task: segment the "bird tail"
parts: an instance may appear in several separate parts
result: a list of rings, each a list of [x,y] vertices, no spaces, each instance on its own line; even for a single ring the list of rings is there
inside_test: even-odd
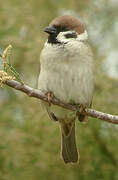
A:
[[[62,140],[62,157],[65,163],[76,163],[78,160],[78,153],[76,145],[75,130],[75,121],[72,122],[67,124],[68,123],[61,123]]]

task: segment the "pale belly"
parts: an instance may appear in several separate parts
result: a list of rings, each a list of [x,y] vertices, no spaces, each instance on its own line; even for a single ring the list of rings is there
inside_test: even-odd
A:
[[[86,105],[89,107],[91,103],[93,94],[93,58],[91,50],[88,45],[87,45],[82,42],[75,42],[70,44],[68,44],[63,47],[59,46],[56,46],[46,45],[42,52],[41,57],[41,71],[39,77],[38,84],[38,88],[45,93],[50,92],[52,92],[56,98],[65,103],[80,104]],[[50,108],[52,112],[54,112],[56,116],[60,117],[64,117],[69,115],[69,111],[61,107],[52,105]]]
[[[92,70],[85,66],[80,68],[81,67],[71,67],[71,69],[67,68],[69,67],[59,69],[59,71],[56,70],[50,71],[41,70],[41,72],[39,77],[38,88],[43,91],[46,92],[52,92],[54,95],[56,97],[61,101],[65,103],[84,104],[88,105],[89,106],[91,104],[93,92],[93,74]]]

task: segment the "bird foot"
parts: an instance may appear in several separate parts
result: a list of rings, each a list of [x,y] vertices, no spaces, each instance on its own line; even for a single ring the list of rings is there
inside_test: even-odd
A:
[[[77,106],[77,110],[76,114],[78,117],[81,113],[82,116],[82,113],[86,112],[85,113],[87,112],[87,105],[80,104],[78,105]],[[84,117],[84,114],[83,115]]]
[[[86,112],[87,110],[87,105],[80,104],[79,107],[79,113]]]
[[[88,118],[88,117],[83,114],[84,111],[86,114],[87,110],[87,105],[80,104],[79,107],[80,108],[77,108],[76,116],[77,115],[78,116],[78,120],[81,122],[86,122]]]
[[[76,113],[78,115],[84,112],[87,112],[87,106],[82,104],[78,104],[80,105],[76,105],[76,110],[77,108]]]
[[[51,101],[53,100],[54,96],[55,95],[51,92],[48,92],[44,95],[46,95],[48,100],[49,106],[51,106]]]

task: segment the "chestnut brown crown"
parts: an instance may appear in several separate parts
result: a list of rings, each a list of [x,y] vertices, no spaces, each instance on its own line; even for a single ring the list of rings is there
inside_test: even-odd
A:
[[[84,33],[85,29],[85,27],[83,23],[81,22],[80,21],[78,18],[68,15],[63,15],[65,16],[60,16],[56,18],[51,22],[49,26],[58,27],[65,27],[69,30],[74,30],[79,34],[80,34]]]

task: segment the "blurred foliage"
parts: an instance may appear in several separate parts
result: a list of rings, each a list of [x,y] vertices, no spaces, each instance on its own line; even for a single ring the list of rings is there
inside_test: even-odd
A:
[[[38,100],[29,97],[8,87],[4,87],[3,89],[0,89],[0,180],[27,180],[25,179],[34,180],[53,180],[57,179],[79,180],[105,180],[118,179],[118,173],[117,169],[118,163],[118,157],[117,153],[118,143],[117,137],[118,129],[117,125],[113,125],[96,119],[90,118],[87,124],[82,124],[76,121],[77,129],[77,141],[81,156],[79,165],[65,165],[60,157],[60,134],[58,124],[50,121],[45,113],[41,108]],[[108,52],[113,51],[118,43],[113,26],[116,22],[118,15],[118,4],[117,0],[93,0],[95,1],[88,0],[84,1],[80,0],[29,0],[30,1],[22,0],[5,0],[0,2],[0,53],[9,44],[13,45],[12,63],[16,69],[21,75],[25,83],[26,83],[36,88],[37,84],[37,79],[39,72],[39,62],[40,52],[47,37],[43,31],[44,27],[47,26],[51,19],[59,15],[66,14],[70,14],[80,16],[86,22],[90,37],[91,42],[95,56],[95,90],[93,104],[93,108],[107,113],[118,114],[117,110],[118,104],[118,86],[117,79],[110,78],[105,73],[105,69],[102,68],[102,64]],[[108,48],[108,42],[110,42],[110,46]]]

